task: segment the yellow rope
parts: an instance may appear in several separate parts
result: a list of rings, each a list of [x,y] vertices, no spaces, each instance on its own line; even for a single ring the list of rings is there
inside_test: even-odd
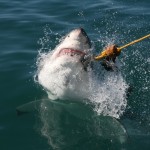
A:
[[[147,35],[143,37],[133,41],[125,45],[118,48],[117,49],[118,53],[120,53],[122,49],[134,44],[143,40],[149,37],[150,37],[150,34]],[[101,53],[101,54],[93,58],[96,60],[100,60],[108,56],[105,50]]]
[[[125,45],[118,48],[117,47],[118,51],[119,51],[123,50],[122,49],[134,44],[143,40],[149,37],[150,37],[150,34],[147,35],[143,37],[133,41]]]

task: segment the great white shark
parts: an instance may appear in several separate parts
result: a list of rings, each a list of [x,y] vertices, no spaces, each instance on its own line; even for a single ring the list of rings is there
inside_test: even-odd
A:
[[[19,115],[30,112],[36,110],[40,112],[44,118],[46,126],[46,137],[49,139],[51,146],[63,147],[61,141],[55,139],[59,137],[64,137],[63,141],[68,147],[68,141],[66,139],[70,141],[74,141],[74,137],[80,137],[78,136],[85,133],[86,137],[83,136],[82,139],[86,139],[91,134],[99,138],[112,140],[113,139],[118,141],[123,144],[127,138],[127,134],[125,129],[121,123],[113,117],[109,116],[97,115],[93,108],[90,104],[74,101],[67,101],[70,100],[79,100],[88,99],[90,95],[89,82],[90,65],[92,56],[91,41],[83,28],[77,28],[68,33],[56,47],[53,51],[48,52],[48,53],[40,62],[38,73],[38,81],[41,86],[47,91],[49,99],[36,100],[20,106],[16,108],[18,116]],[[72,124],[72,116],[84,122],[85,128],[83,133],[81,131],[78,127],[79,120]],[[72,132],[72,127],[75,126],[75,133]],[[64,132],[58,132],[60,128]],[[69,132],[64,128],[65,127],[71,131]],[[68,133],[70,137],[68,138],[65,139],[65,136],[68,137]],[[64,117],[68,120],[64,121]],[[60,125],[64,122],[63,126]],[[75,139],[78,141],[78,138]],[[81,141],[79,138],[79,142]]]

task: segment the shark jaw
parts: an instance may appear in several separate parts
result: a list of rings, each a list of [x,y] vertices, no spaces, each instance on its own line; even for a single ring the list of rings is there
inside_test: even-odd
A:
[[[55,49],[52,57],[55,58],[57,58],[57,56],[61,56],[61,54],[68,54],[68,55],[70,54],[71,56],[78,55],[83,56],[81,55],[86,55],[89,51],[91,47],[91,43],[88,36],[87,35],[84,29],[82,28],[77,28],[79,29],[75,29],[70,32],[64,37],[62,41]]]
[[[38,74],[38,80],[39,82],[46,90],[50,99],[86,99],[88,96],[88,74],[89,73],[84,70],[84,66],[81,60],[85,55],[87,55],[91,48],[91,43],[86,33],[83,28],[79,28],[73,30],[66,35],[60,43],[53,51],[52,53],[48,54],[46,60],[44,60],[44,63]]]

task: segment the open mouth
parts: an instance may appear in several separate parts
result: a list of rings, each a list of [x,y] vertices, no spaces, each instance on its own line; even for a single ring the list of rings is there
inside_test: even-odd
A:
[[[69,48],[63,48],[65,49],[61,49],[57,55],[57,57],[59,57],[63,55],[64,55],[73,56],[71,57],[76,56],[81,56],[81,57],[85,55],[86,55],[86,53],[80,50],[73,49]]]

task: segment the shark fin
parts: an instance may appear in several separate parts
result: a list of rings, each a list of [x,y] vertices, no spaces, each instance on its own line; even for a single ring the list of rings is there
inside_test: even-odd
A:
[[[38,110],[39,107],[41,103],[41,100],[34,100],[36,101],[32,101],[30,102],[17,107],[16,110],[18,116],[31,112]]]

